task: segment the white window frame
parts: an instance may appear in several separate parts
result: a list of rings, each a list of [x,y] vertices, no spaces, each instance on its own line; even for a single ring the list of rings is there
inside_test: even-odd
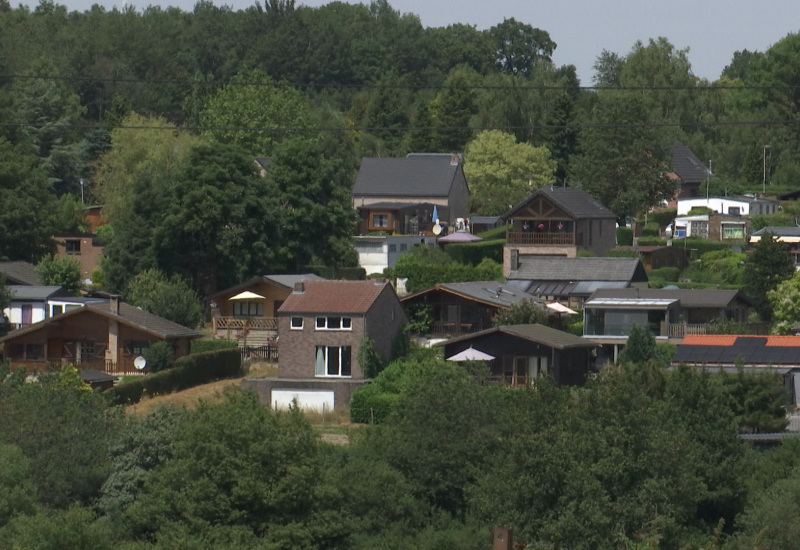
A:
[[[340,378],[348,378],[352,377],[352,346],[334,346],[316,345],[314,352],[314,357],[315,377]],[[331,373],[332,367],[336,368],[336,372]],[[334,364],[330,364],[332,360],[336,360]],[[342,368],[345,364],[346,369]]]
[[[315,329],[319,331],[352,331],[352,318],[341,316],[318,316],[315,321]],[[332,319],[338,319],[339,321],[338,326],[333,326]]]
[[[299,316],[294,316],[290,318],[290,329],[293,330],[303,330],[304,326],[304,318]],[[295,325],[295,320],[299,320],[299,326]]]

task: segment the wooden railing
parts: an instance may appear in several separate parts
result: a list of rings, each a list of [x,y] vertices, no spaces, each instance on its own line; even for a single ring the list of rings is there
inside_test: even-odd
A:
[[[683,338],[688,335],[696,335],[717,334],[719,333],[713,323],[697,324],[670,324],[668,334],[670,338]],[[737,332],[741,334],[760,335],[767,334],[766,325],[762,323],[745,323],[738,326]]]
[[[249,359],[262,359],[269,362],[278,362],[278,346],[273,344],[257,347],[246,347],[240,348],[241,356],[243,361]]]
[[[575,237],[573,233],[547,233],[525,232],[518,232],[506,231],[506,244],[531,245],[560,245],[562,246],[575,244]]]
[[[62,358],[53,358],[33,360],[34,359],[16,359],[10,358],[9,361],[12,367],[24,366],[28,371],[60,371],[66,364],[72,364],[80,370],[93,369],[113,375],[138,374],[147,372],[136,369],[133,363],[134,357],[125,357],[122,361],[104,360],[103,359],[86,361],[62,360]]]
[[[246,328],[254,330],[268,330],[277,331],[277,318],[273,317],[212,317],[214,332],[221,330],[240,331]]]
[[[431,328],[431,335],[439,337],[473,333],[483,330],[490,327],[479,322],[471,323],[461,323],[451,322],[433,321]]]

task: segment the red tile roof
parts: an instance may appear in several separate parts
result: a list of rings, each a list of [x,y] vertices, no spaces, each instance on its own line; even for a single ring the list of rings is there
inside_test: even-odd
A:
[[[305,291],[301,293],[294,291],[288,296],[279,310],[280,313],[331,313],[364,314],[369,310],[382,291],[389,287],[388,283],[377,283],[370,281],[307,280],[303,283]]]
[[[800,336],[792,336],[786,335],[784,336],[768,336],[766,346],[775,347],[800,347]]]
[[[682,342],[682,345],[692,345],[715,346],[733,346],[739,335],[687,335]]]

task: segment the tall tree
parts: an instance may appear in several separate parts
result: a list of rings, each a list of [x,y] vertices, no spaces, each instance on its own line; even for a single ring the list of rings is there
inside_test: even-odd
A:
[[[652,122],[650,110],[640,95],[613,91],[600,91],[598,95],[592,117],[592,123],[582,130],[579,140],[582,153],[573,160],[572,167],[573,180],[620,217],[637,214],[672,196],[676,185],[668,178],[670,142]]]
[[[501,23],[493,27],[488,31],[495,47],[495,61],[505,73],[517,75],[528,76],[534,71],[538,61],[550,62],[552,54],[556,47],[556,43],[552,40],[547,32],[518,21],[513,18],[507,18]]]
[[[68,256],[49,255],[42,258],[35,267],[42,285],[47,285],[60,286],[69,291],[75,293],[79,292],[82,287],[80,264],[78,260]]]
[[[765,233],[756,244],[753,250],[746,258],[744,268],[745,290],[748,295],[756,301],[763,321],[772,321],[772,309],[768,297],[768,292],[776,289],[780,283],[792,278],[795,273],[795,267],[789,249],[789,244],[778,241],[772,233]]]
[[[464,162],[464,172],[471,189],[471,207],[476,213],[484,215],[499,215],[504,213],[512,206],[540,187],[552,183],[556,164],[546,147],[534,147],[526,143],[517,143],[513,135],[497,130],[482,131],[467,146]]]

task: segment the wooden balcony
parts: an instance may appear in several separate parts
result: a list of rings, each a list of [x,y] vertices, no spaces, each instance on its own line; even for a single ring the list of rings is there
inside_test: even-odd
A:
[[[707,323],[701,324],[670,324],[668,332],[669,338],[683,338],[688,335],[696,335],[717,334],[714,324]],[[761,323],[746,323],[739,326],[741,334],[762,335],[767,334],[767,328],[765,324]]]
[[[240,332],[246,329],[252,330],[273,331],[277,332],[277,318],[273,317],[212,317],[212,323],[214,332],[224,331],[233,332]]]
[[[572,233],[548,233],[526,232],[520,232],[506,231],[506,244],[525,245],[550,246],[574,246],[576,243],[575,235]]]
[[[472,323],[468,322],[463,323],[451,322],[434,321],[431,326],[431,335],[435,337],[448,337],[478,332],[485,329],[490,328],[490,325],[485,325],[479,322]]]
[[[70,364],[74,365],[78,370],[93,369],[113,375],[142,374],[148,371],[136,369],[133,363],[135,357],[126,357],[121,361],[104,360],[76,361],[54,357],[45,359],[19,359],[9,358],[9,361],[13,368],[21,366],[25,367],[29,372],[35,372],[60,371],[65,365]]]

